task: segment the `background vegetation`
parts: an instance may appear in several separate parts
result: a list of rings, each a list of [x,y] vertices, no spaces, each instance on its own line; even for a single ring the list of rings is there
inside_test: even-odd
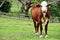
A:
[[[5,12],[3,11],[7,12],[17,12],[18,15],[18,13],[21,14],[23,13],[23,8],[21,7],[23,7],[21,2],[20,2],[17,0],[8,0],[10,1],[6,1],[0,9],[0,11],[1,11]],[[53,16],[57,17],[60,17],[60,1],[56,2],[58,3],[53,3],[51,8],[50,6],[51,16],[55,17]],[[44,0],[33,0],[30,2],[32,2],[31,6],[33,6],[35,4],[39,4]],[[45,0],[43,1],[52,2],[57,0]],[[29,13],[32,14],[29,12],[27,10],[29,16]],[[9,14],[9,15],[13,15],[11,14],[13,13]],[[26,2],[24,1],[26,4],[27,0]],[[29,1],[30,0],[28,0],[28,1]],[[30,8],[29,7],[29,9],[30,9]],[[19,13],[20,12],[22,13]],[[14,14],[15,14],[16,13],[14,13]],[[22,0],[22,1],[23,1],[23,0]]]

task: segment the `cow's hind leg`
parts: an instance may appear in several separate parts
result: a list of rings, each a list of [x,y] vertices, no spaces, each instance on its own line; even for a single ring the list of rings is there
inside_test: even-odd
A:
[[[36,30],[36,35],[38,35],[39,25],[39,23],[37,23]]]

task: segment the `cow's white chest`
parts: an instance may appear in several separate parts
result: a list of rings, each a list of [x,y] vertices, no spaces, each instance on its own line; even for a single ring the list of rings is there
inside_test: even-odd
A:
[[[42,24],[43,22],[45,26],[49,20],[46,16],[45,18],[43,17],[41,18]]]

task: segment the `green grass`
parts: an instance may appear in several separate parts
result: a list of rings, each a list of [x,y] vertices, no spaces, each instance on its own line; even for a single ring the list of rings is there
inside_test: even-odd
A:
[[[49,37],[48,38],[44,38],[44,29],[43,32],[43,38],[39,38],[39,36],[36,36],[35,33],[32,20],[20,20],[9,18],[1,18],[0,16],[0,40],[60,40],[60,23],[49,23],[48,32]]]

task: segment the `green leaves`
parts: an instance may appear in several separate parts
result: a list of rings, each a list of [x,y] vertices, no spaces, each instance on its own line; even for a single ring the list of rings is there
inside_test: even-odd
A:
[[[60,10],[60,1],[59,2],[58,0],[57,5]]]

